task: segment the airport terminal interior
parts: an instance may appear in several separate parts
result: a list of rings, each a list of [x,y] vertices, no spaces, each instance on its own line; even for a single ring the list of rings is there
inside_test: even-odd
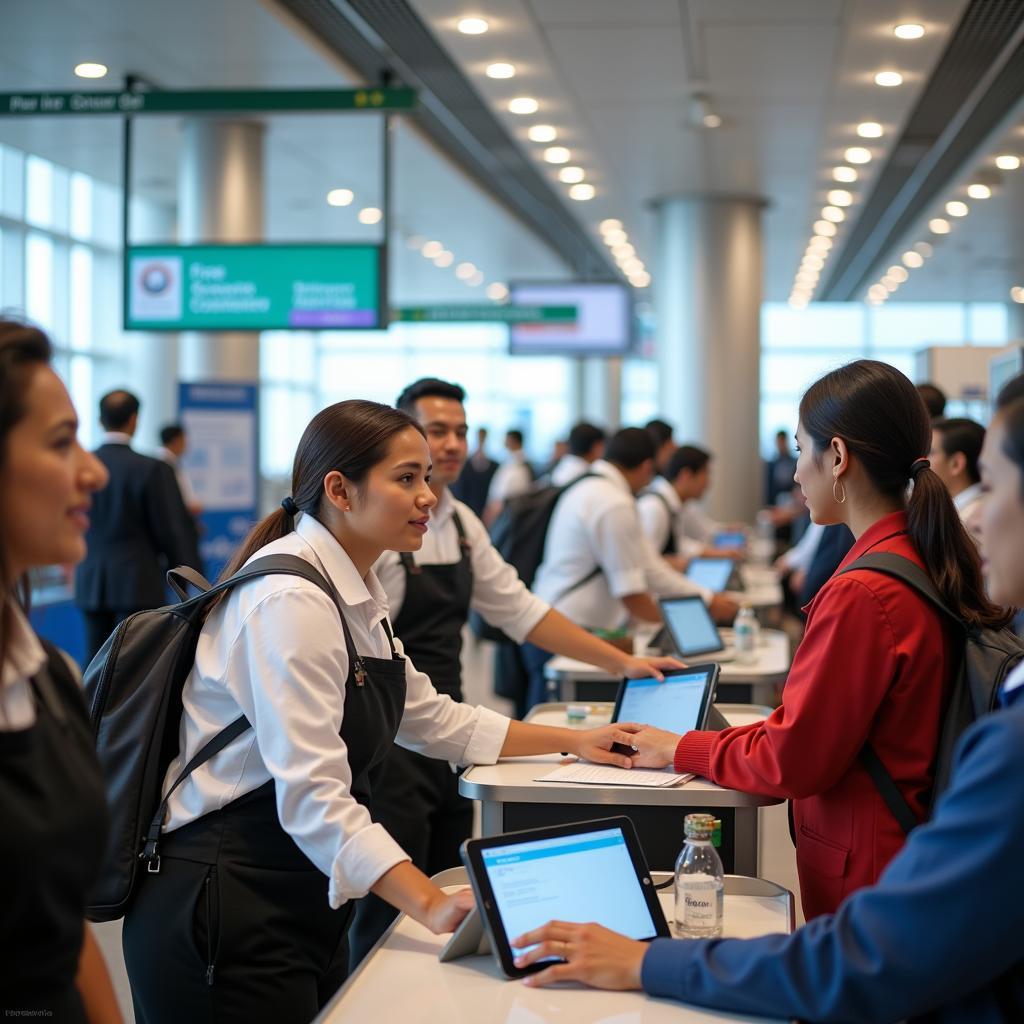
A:
[[[86,476],[75,559],[1,554],[0,661],[20,643],[10,616],[18,570],[30,579],[29,635],[62,649],[84,687],[115,833],[129,838],[124,903],[76,911],[77,996],[44,944],[23,986],[0,964],[0,1010],[78,1022],[580,1022],[747,1020],[1024,1020],[1024,921],[974,924],[1016,947],[979,989],[935,982],[947,965],[927,960],[886,982],[838,979],[842,956],[915,957],[870,945],[872,919],[913,945],[931,929],[896,876],[927,877],[929,831],[942,820],[946,732],[964,641],[897,570],[853,570],[882,611],[857,605],[841,572],[875,546],[953,591],[938,559],[960,559],[955,577],[982,580],[989,435],[1012,430],[1008,392],[1024,366],[1024,2],[1006,0],[5,0],[0,1],[0,377],[9,373],[4,338],[48,337],[49,361],[75,412]],[[268,544],[329,578],[242,584],[202,613],[143,775],[138,701],[113,708],[117,686],[156,685],[161,652],[186,642],[140,612],[179,601],[163,574],[183,563],[186,600]],[[631,936],[601,955],[643,971],[540,988],[513,980],[529,947],[570,968],[590,937],[562,930],[543,947],[513,940],[558,912]],[[1021,658],[1019,594],[988,579],[957,607],[962,618],[1001,637],[1000,685]],[[0,477],[31,390],[0,379]],[[248,723],[171,795],[171,776],[236,717]],[[262,857],[306,888],[269,897],[251,876]],[[758,948],[705,940],[789,934],[789,959]],[[370,753],[358,739],[382,731],[422,753]],[[908,831],[866,759],[873,751],[916,829]],[[17,774],[4,737],[18,708],[0,698],[0,771]],[[375,668],[406,689],[368,712]],[[214,827],[252,844],[236,864],[206,834]],[[344,667],[327,694],[310,682],[336,649]],[[667,936],[706,938],[672,969]],[[374,507],[399,437],[411,454]],[[459,717],[409,665],[443,693],[485,710]],[[384,534],[408,494],[401,544]],[[285,615],[266,609],[294,592],[306,605]],[[0,837],[5,889],[19,860]],[[151,560],[150,596],[126,596]],[[477,900],[456,951],[444,946],[470,906]],[[8,934],[36,934],[22,919],[0,913]],[[0,816],[22,798],[0,779]],[[857,954],[838,931],[848,919],[864,944]],[[659,728],[613,740],[616,722]],[[144,555],[126,538],[145,515]],[[400,852],[434,831],[430,855]],[[291,976],[318,977],[303,1002]]]

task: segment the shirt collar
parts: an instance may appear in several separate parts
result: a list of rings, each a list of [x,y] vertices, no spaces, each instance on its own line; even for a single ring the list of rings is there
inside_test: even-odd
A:
[[[969,486],[953,497],[954,505],[958,511],[962,511],[981,495],[981,486],[980,482]]]
[[[16,605],[11,608],[10,631],[8,637],[8,645],[7,656],[0,673],[0,685],[8,687],[21,680],[26,680],[36,675],[47,661],[46,653],[22,611]]]
[[[442,529],[454,512],[454,500],[451,495],[450,490],[446,487],[434,508],[431,510],[428,528],[428,532],[438,532]]]
[[[677,512],[682,509],[683,503],[678,493],[670,482],[659,474],[652,482],[649,489],[656,492],[664,497],[673,511]]]
[[[130,446],[132,441],[132,436],[118,431],[106,431],[101,438],[101,444],[117,444]]]
[[[349,555],[329,530],[311,515],[303,514],[298,519],[295,531],[311,548],[337,589],[343,603],[347,606],[355,606],[372,601],[383,616],[389,611],[387,597],[372,569],[365,579],[361,578]]]
[[[611,463],[601,459],[594,462],[591,466],[591,472],[601,476],[614,484],[625,493],[633,497],[632,490],[628,482],[619,469]]]
[[[840,564],[835,573],[839,572],[878,543],[893,535],[907,530],[907,517],[906,512],[901,510],[884,516],[869,527],[854,544]]]

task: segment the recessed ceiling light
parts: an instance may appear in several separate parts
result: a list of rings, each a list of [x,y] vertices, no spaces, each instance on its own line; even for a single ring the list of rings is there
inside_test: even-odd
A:
[[[625,242],[613,246],[611,250],[613,256],[618,260],[623,260],[628,259],[636,255],[636,250],[632,244]]]
[[[853,199],[852,193],[846,190],[839,189],[831,190],[827,193],[827,199],[830,204],[841,207],[852,205]]]
[[[477,270],[472,277],[467,279],[466,283],[472,287],[476,287],[482,284],[484,280],[484,275],[481,271]]]
[[[808,246],[808,251],[828,251],[833,247],[833,243],[832,239],[824,236],[816,235],[810,239]]]
[[[627,276],[643,272],[645,268],[643,262],[640,260],[635,258],[622,262],[621,267]]]
[[[919,254],[926,259],[931,257],[933,255],[934,251],[933,247],[927,242],[922,241],[915,244],[913,248]]]
[[[566,147],[556,146],[545,149],[544,154],[544,158],[546,162],[554,164],[563,164],[568,163],[571,158],[571,153]]]
[[[813,270],[820,270],[824,265],[825,261],[821,256],[809,255],[803,258],[801,266]]]
[[[368,207],[360,210],[357,216],[361,224],[371,225],[380,222],[382,218],[382,212],[379,208]]]
[[[1024,303],[1024,287],[1019,286],[1015,286],[1010,289],[1010,298],[1016,303]]]
[[[542,143],[551,142],[555,140],[557,136],[557,131],[553,126],[541,124],[532,126],[528,129],[528,138],[532,141]]]
[[[502,283],[494,282],[487,287],[486,292],[487,297],[494,301],[502,301],[508,297],[509,292],[507,286]]]
[[[878,73],[874,76],[874,80],[877,85],[884,87],[896,87],[902,84],[904,80],[901,73],[893,71],[883,71]]]
[[[912,269],[920,268],[924,262],[924,257],[919,253],[912,250],[903,253],[901,258],[904,265]]]
[[[509,79],[515,76],[516,70],[513,64],[503,62],[497,62],[488,65],[485,72],[488,77],[494,79]]]
[[[560,169],[558,173],[559,180],[567,184],[575,184],[583,181],[585,177],[585,173],[583,168],[576,166],[565,166]]]
[[[485,19],[477,17],[467,17],[460,19],[457,23],[457,28],[460,33],[470,35],[477,35],[487,33],[489,25]]]
[[[640,289],[648,287],[651,282],[651,275],[645,271],[643,271],[630,277],[630,283],[635,287]]]
[[[899,282],[898,282],[888,274],[881,278],[880,284],[889,292],[895,292],[899,286]]]
[[[896,37],[905,40],[913,40],[921,38],[925,33],[924,26],[914,23],[905,23],[894,26],[893,32]]]
[[[458,265],[455,270],[455,276],[461,280],[465,280],[473,276],[477,271],[476,266],[470,262],[463,262]]]
[[[610,247],[614,247],[622,244],[628,241],[628,235],[624,230],[618,229],[614,229],[604,232],[603,241]]]
[[[831,237],[837,233],[836,225],[826,220],[817,220],[812,227],[815,235]]]
[[[838,166],[833,169],[832,176],[835,181],[845,183],[852,183],[857,181],[859,176],[857,171],[854,168],[845,166]]]
[[[982,183],[973,183],[968,186],[967,191],[968,196],[975,199],[985,199],[991,197],[991,187]]]
[[[539,104],[537,100],[530,97],[517,97],[510,100],[508,104],[508,109],[511,113],[519,115],[527,115],[535,113],[539,109]]]
[[[599,231],[603,234],[607,234],[612,231],[621,230],[623,226],[621,220],[609,218],[608,219],[602,220],[599,225]]]
[[[875,284],[870,287],[868,291],[868,295],[875,298],[883,298],[888,294],[883,285]]]
[[[910,277],[908,272],[903,266],[895,265],[888,268],[887,272],[887,276],[899,283],[903,283]]]
[[[702,123],[704,127],[713,129],[721,126],[722,122],[721,116],[713,113],[707,113],[702,118]]]
[[[105,77],[108,72],[108,67],[102,63],[92,62],[83,62],[76,65],[74,69],[75,75],[82,78],[91,79],[97,79]]]
[[[1020,158],[1015,155],[1009,154],[1003,154],[996,157],[995,163],[998,168],[1002,170],[1015,170],[1020,168],[1021,162]]]
[[[351,190],[342,188],[338,188],[328,191],[326,199],[327,203],[332,206],[341,207],[350,205],[354,198],[354,194]]]
[[[569,195],[573,200],[582,201],[586,201],[595,197],[595,190],[594,186],[588,183],[579,183],[571,186],[569,190]]]
[[[951,227],[948,221],[942,218],[934,218],[929,221],[929,228],[931,232],[937,235],[943,235],[950,233]]]
[[[946,203],[945,208],[946,212],[951,216],[959,218],[967,216],[969,212],[969,208],[967,204],[961,201],[954,200]]]
[[[869,122],[863,122],[857,125],[857,135],[862,138],[879,138],[883,136],[884,132],[882,125],[877,122]]]
[[[435,240],[430,240],[423,245],[420,251],[425,258],[432,259],[436,258],[444,249],[443,244]]]
[[[435,256],[433,260],[435,266],[442,268],[448,268],[454,261],[454,255],[451,251],[443,250]]]
[[[856,164],[867,164],[872,158],[871,152],[867,149],[863,147],[852,147],[845,150],[844,157],[849,163]]]
[[[823,219],[836,223],[842,222],[845,218],[845,212],[837,206],[829,205],[822,208],[821,215]]]

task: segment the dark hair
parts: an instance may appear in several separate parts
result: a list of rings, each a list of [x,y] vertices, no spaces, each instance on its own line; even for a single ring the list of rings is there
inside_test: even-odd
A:
[[[985,435],[985,429],[981,424],[966,418],[947,418],[934,421],[931,426],[940,436],[942,449],[947,458],[959,452],[965,456],[967,475],[972,484],[980,481],[978,462]]]
[[[654,460],[656,452],[655,443],[646,429],[636,428],[623,428],[616,432],[607,442],[604,457],[609,462],[629,470],[635,469],[648,460]]]
[[[160,431],[159,434],[160,441],[163,446],[167,446],[183,436],[185,432],[183,427],[180,424],[175,423],[164,426]]]
[[[997,409],[1001,409],[1012,402],[1024,397],[1024,373],[1021,373],[1007,381],[1000,390],[996,399],[996,405]]]
[[[115,390],[104,395],[99,402],[99,415],[100,423],[106,431],[120,431],[128,424],[132,417],[138,414],[140,407],[139,399],[133,394],[125,390]]]
[[[906,503],[908,533],[930,576],[949,607],[971,626],[1003,626],[1009,619],[1007,612],[991,603],[986,596],[977,549],[964,528],[947,489],[935,473],[927,468],[918,472],[908,501],[906,495],[912,465],[929,451],[931,425],[924,402],[908,378],[893,366],[875,360],[857,360],[829,373],[812,385],[802,398],[799,411],[800,422],[813,443],[815,460],[820,464],[834,437],[841,438],[879,492],[889,499]]]
[[[684,469],[694,474],[698,473],[711,461],[711,454],[705,450],[691,445],[683,445],[674,451],[667,463],[664,476],[668,480],[673,482]]]
[[[942,417],[944,412],[947,400],[943,391],[932,383],[926,382],[915,386],[926,408],[930,418],[935,419]]]
[[[1024,397],[1019,397],[1000,405],[997,415],[1004,429],[1004,438],[1002,446],[1003,453],[1017,466],[1021,473],[1021,495],[1024,500]]]
[[[581,421],[572,427],[568,436],[568,449],[570,453],[579,457],[583,457],[589,454],[591,450],[596,444],[605,440],[606,434],[603,429],[586,421]]]
[[[671,441],[673,434],[673,427],[667,422],[661,419],[656,418],[649,421],[644,428],[649,435],[654,445],[656,450],[667,442]]]
[[[788,440],[788,431],[784,429],[780,429],[776,431],[775,438],[778,439],[782,438]]]
[[[454,400],[462,403],[465,399],[465,391],[461,386],[435,378],[421,378],[406,387],[398,397],[395,404],[397,408],[411,415],[415,415],[415,403],[418,399],[428,397],[438,397]]]
[[[33,372],[40,367],[49,366],[52,356],[52,348],[49,340],[43,332],[28,324],[11,320],[0,320],[0,471],[7,461],[9,434],[26,414],[25,398]],[[14,608],[16,604],[27,610],[29,593],[28,575],[17,578],[13,577],[6,560],[6,549],[0,543],[0,647],[0,671],[6,661],[13,622]]]
[[[524,437],[523,432],[517,429],[510,429],[505,432],[506,440],[514,440],[521,448],[524,442]]]
[[[363,481],[372,467],[385,459],[393,436],[410,427],[425,437],[422,427],[407,413],[382,404],[361,400],[348,400],[328,406],[313,417],[300,438],[293,463],[291,497],[299,510],[321,521],[324,479],[331,471],[339,471],[357,485]],[[294,530],[294,519],[282,508],[278,508],[255,525],[223,571],[221,579],[225,579],[236,571],[259,549]]]

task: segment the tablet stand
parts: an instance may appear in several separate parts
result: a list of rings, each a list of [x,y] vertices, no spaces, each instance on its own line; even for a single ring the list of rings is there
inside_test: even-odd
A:
[[[465,918],[439,953],[438,958],[440,962],[448,962],[469,956],[486,955],[491,951],[490,942],[479,911],[475,907]]]

